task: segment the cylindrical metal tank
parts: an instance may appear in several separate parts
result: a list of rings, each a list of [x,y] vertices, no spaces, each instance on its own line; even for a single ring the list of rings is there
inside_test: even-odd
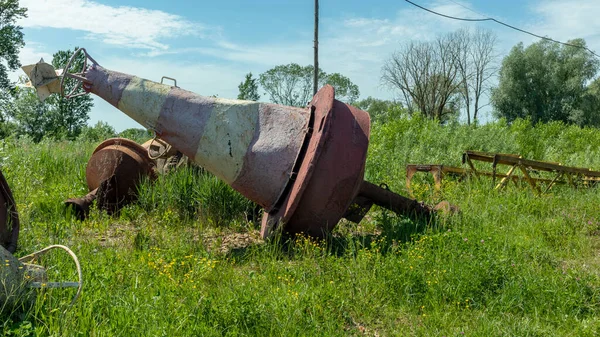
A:
[[[86,171],[86,180],[90,193],[80,198],[68,199],[65,203],[74,208],[76,216],[81,219],[85,218],[93,201],[97,200],[98,208],[111,212],[115,212],[128,203],[136,199],[137,193],[136,189],[142,177],[156,178],[153,170],[154,162],[148,157],[147,149],[129,139],[121,138],[111,138],[97,146],[87,164]]]

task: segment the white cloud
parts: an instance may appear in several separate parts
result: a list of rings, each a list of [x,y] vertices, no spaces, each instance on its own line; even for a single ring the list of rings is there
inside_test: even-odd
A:
[[[596,18],[600,12],[600,2],[596,0],[546,0],[537,2],[532,9],[540,19],[535,26],[530,26],[529,29],[539,35],[546,36],[565,42],[568,40],[576,38],[584,38],[591,49],[600,53],[600,21]]]
[[[433,38],[438,33],[449,32],[461,27],[463,23],[442,18],[402,4],[394,18],[388,19],[357,17],[342,20],[341,27],[339,18],[326,18],[321,20],[320,57],[321,68],[328,72],[338,72],[347,76],[361,88],[362,96],[373,96],[383,98],[391,98],[393,93],[379,85],[380,71],[385,60],[402,42],[414,39],[424,40]],[[143,55],[152,56],[185,53],[197,53],[223,60],[230,61],[261,71],[277,65],[295,62],[303,65],[312,63],[312,35],[302,38],[294,37],[294,42],[280,44],[262,43],[252,45],[228,41],[224,39],[214,42],[213,46],[194,47],[166,50],[153,50]],[[432,8],[453,15],[469,17],[469,11],[462,6],[433,3]]]
[[[342,22],[341,27],[338,20],[323,21],[324,34],[320,49],[320,65],[326,72],[338,72],[347,76],[360,87],[362,97],[372,96],[380,98],[393,98],[395,93],[380,84],[381,68],[390,55],[404,43],[413,40],[432,40],[437,34],[451,32],[465,25],[465,23],[443,18],[416,8],[402,2],[395,16],[390,19],[359,17],[348,18]],[[473,17],[472,13],[460,5],[434,2],[427,5],[431,9],[447,14],[465,17]]]
[[[88,0],[21,0],[20,6],[28,8],[28,17],[19,22],[23,27],[34,28],[52,28],[69,29],[86,32],[88,38],[99,40],[107,44],[155,50],[166,50],[169,46],[163,41],[169,38],[191,35],[199,35],[206,31],[206,28],[199,24],[187,20],[180,16],[156,10],[124,6],[112,7]]]

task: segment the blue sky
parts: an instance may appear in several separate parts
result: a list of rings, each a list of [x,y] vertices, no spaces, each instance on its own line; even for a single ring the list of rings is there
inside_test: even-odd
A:
[[[21,6],[29,8],[29,17],[19,22],[24,28],[26,44],[20,55],[22,64],[36,63],[41,56],[49,62],[54,51],[83,46],[104,67],[158,81],[163,75],[176,78],[180,87],[205,95],[233,98],[237,96],[237,87],[247,72],[258,74],[276,65],[294,62],[305,65],[312,63],[313,0],[276,1],[272,0],[169,1],[113,0],[20,0]],[[466,23],[438,17],[420,10],[401,0],[345,0],[320,0],[320,66],[325,72],[341,72],[359,86],[362,99],[370,96],[387,99],[395,98],[396,93],[380,84],[381,66],[401,43],[411,40],[428,40],[440,33],[451,32],[463,27],[482,27],[495,31],[499,39],[498,54],[505,55],[517,42],[532,43],[537,39],[492,23]],[[506,0],[502,1],[478,0],[413,0],[417,3],[445,14],[471,18],[490,16],[541,35],[563,40],[581,37],[586,39],[590,48],[600,53],[600,0]],[[96,97],[89,124],[102,120],[114,126],[117,131],[132,127],[140,127],[136,122]],[[268,101],[268,97],[261,91],[261,101]],[[11,76],[16,80],[18,71]]]

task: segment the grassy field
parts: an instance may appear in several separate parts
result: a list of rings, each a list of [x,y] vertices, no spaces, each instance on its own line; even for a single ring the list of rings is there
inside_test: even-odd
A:
[[[510,186],[504,191],[494,191],[490,180],[445,181],[442,196],[433,197],[428,178],[420,175],[414,180],[416,196],[431,203],[443,198],[461,207],[461,214],[441,217],[430,223],[418,223],[379,209],[372,210],[360,226],[343,221],[329,240],[320,243],[303,237],[284,242],[280,239],[265,243],[258,239],[257,226],[245,220],[253,205],[212,176],[185,168],[142,186],[139,203],[126,207],[117,218],[94,210],[89,220],[80,223],[62,209],[63,199],[85,194],[85,164],[96,144],[81,142],[43,142],[39,144],[12,140],[0,144],[0,164],[17,200],[22,226],[18,257],[57,242],[71,247],[82,261],[85,283],[82,297],[65,315],[61,314],[75,291],[55,289],[41,292],[34,308],[0,322],[0,335],[17,336],[330,336],[597,336],[600,330],[600,190],[557,186],[551,193],[536,197],[529,189]],[[440,163],[460,166],[460,154],[467,149],[521,154],[529,158],[600,169],[600,131],[548,123],[534,128],[523,120],[508,126],[501,122],[475,127],[453,124],[444,126],[414,117],[373,126],[366,178],[374,183],[384,182],[403,195],[406,163]],[[42,261],[53,266],[51,276],[75,279],[71,264],[58,253]]]

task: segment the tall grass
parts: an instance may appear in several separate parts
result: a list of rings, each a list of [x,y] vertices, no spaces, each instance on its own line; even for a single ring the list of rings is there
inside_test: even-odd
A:
[[[187,168],[141,185],[139,201],[112,217],[94,209],[86,222],[79,222],[63,211],[62,200],[85,193],[85,164],[95,144],[62,142],[37,144],[13,140],[0,145],[2,169],[14,192],[23,224],[18,256],[55,242],[71,246],[81,258],[86,286],[78,304],[62,316],[73,292],[69,290],[44,290],[32,310],[0,322],[0,333],[13,336],[198,336],[227,335],[344,336],[348,335],[499,336],[595,336],[600,329],[600,261],[598,257],[600,225],[599,190],[556,187],[552,192],[538,197],[530,191],[512,186],[503,191],[494,191],[489,180],[446,181],[442,196],[461,207],[460,215],[440,216],[435,223],[418,223],[375,208],[360,225],[342,222],[328,241],[318,242],[302,237],[265,243],[256,239],[256,226],[244,221],[252,205],[213,176]],[[366,177],[374,183],[387,182],[393,190],[403,192],[406,163],[440,163],[460,166],[460,154],[466,149],[521,154],[529,158],[600,169],[600,131],[552,123],[533,127],[523,120],[510,125],[500,122],[480,126],[440,125],[414,117],[373,125]],[[72,266],[57,255],[40,262],[53,266],[51,277],[73,278]],[[426,187],[424,177],[417,186]]]

